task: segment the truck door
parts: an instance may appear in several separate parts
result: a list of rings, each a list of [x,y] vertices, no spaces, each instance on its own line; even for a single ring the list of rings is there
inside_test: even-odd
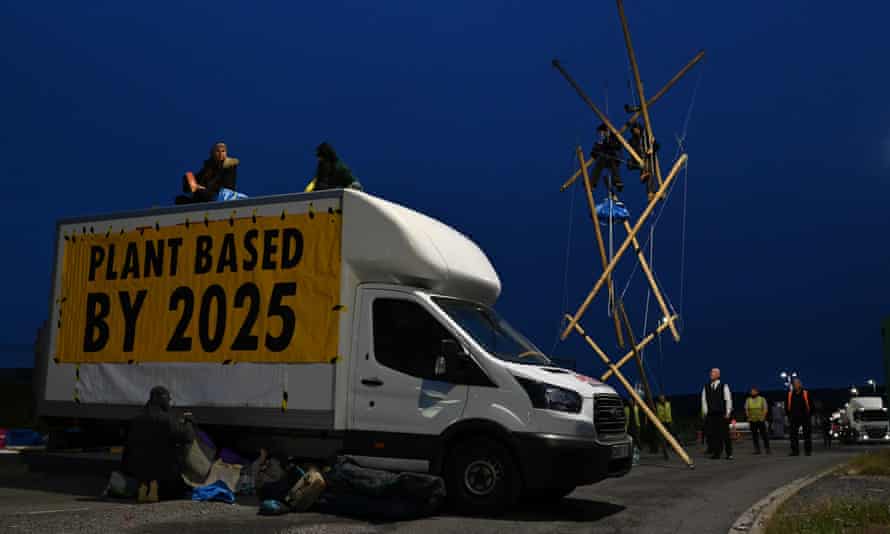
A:
[[[443,367],[442,340],[457,340],[431,311],[430,305],[408,293],[379,290],[362,290],[358,360],[355,370],[354,381],[353,428],[357,430],[433,435],[441,433],[448,425],[461,417],[467,401],[468,385],[456,383]]]

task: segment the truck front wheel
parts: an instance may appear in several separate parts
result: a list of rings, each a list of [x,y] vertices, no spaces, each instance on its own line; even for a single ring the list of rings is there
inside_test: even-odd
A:
[[[498,442],[488,439],[475,439],[458,443],[451,453],[446,471],[446,481],[449,500],[458,512],[471,515],[500,515],[515,503],[521,490],[521,478],[509,450]]]

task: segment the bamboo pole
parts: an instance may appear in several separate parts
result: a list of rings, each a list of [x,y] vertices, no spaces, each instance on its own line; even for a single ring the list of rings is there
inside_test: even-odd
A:
[[[688,158],[687,154],[682,154],[675,163],[669,174],[632,229],[596,283],[561,335],[561,339],[565,339],[577,323],[605,282],[605,278],[611,274],[624,253],[630,245],[632,237],[636,235],[668,188]]]
[[[575,81],[555,58],[552,62],[553,66],[557,69],[585,102],[594,112],[600,120],[610,131],[617,139],[628,153],[640,166],[644,166],[643,160],[618,131],[608,118],[603,114]]]
[[[647,107],[651,107],[655,103],[671,88],[694,66],[705,57],[705,51],[701,50],[670,80],[651,98],[647,102]],[[641,111],[638,111],[633,114],[619,131],[623,133],[627,130],[629,124],[639,118]]]
[[[616,0],[628,54],[637,91],[640,101],[640,106],[646,130],[648,142],[648,155],[650,159],[653,156],[655,139],[648,111],[648,107],[634,51],[627,21],[624,10],[623,0]],[[659,168],[656,165],[655,172],[655,176],[659,185],[663,184]]]
[[[636,347],[636,341],[622,300],[618,300],[617,310],[621,315],[622,320],[632,347],[631,351],[634,355],[634,357],[637,362],[644,388],[646,395],[646,399],[650,407],[654,410],[654,399],[648,377],[643,364],[640,352]]]
[[[632,245],[635,250],[642,269],[650,285],[650,287],[661,309],[663,316],[667,320],[673,336],[676,342],[680,342],[680,335],[673,321],[670,319],[671,315],[665,301],[643,252],[636,237],[632,236]],[[624,224],[625,229],[630,236],[631,226],[625,219]]]
[[[582,170],[587,199],[592,219],[603,268],[608,265],[608,259],[601,230],[599,224],[596,212],[596,207],[592,192],[589,175],[583,166],[584,156],[582,149],[579,145],[576,149],[578,159],[582,166]],[[619,319],[612,309],[610,311],[613,318],[618,345],[622,348],[624,347],[624,342],[622,330]],[[610,293],[614,291],[613,280],[612,282],[611,275],[607,281]]]
[[[579,324],[575,323],[573,327],[585,340],[594,350],[598,354],[602,360],[612,371],[625,388],[629,394],[640,407],[644,413],[656,427],[665,438],[674,450],[690,468],[695,466],[688,454],[676,440],[665,428],[653,412],[640,397],[618,368],[612,363],[608,357],[589,336],[585,333],[583,329]]]
[[[639,351],[646,347],[650,343],[661,333],[668,328],[667,321],[656,328],[655,332],[649,334],[645,337],[637,344],[635,346],[636,350]],[[631,359],[635,356],[633,351],[628,351],[615,365],[620,368]],[[608,370],[601,376],[600,380],[604,382],[612,376],[612,370]],[[671,319],[676,320],[679,316],[675,315]]]
[[[646,103],[650,107],[656,103],[671,88],[694,66],[706,55],[703,49],[688,63]],[[581,175],[581,171],[579,170],[561,186],[560,191],[564,191],[572,185]],[[628,128],[630,123],[637,119],[640,114],[637,110],[619,130],[622,135]],[[594,159],[584,161],[583,166],[588,169],[594,164]]]
[[[624,325],[627,330],[627,334],[633,348],[633,352],[638,363],[639,368],[650,406],[656,413],[654,397],[652,394],[651,387],[648,380],[648,376],[643,365],[641,352],[636,347],[637,343],[622,299],[618,304]],[[661,447],[666,461],[668,458],[667,448]]]

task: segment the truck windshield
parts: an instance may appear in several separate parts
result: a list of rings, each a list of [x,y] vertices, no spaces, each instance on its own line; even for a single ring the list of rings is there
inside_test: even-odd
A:
[[[435,303],[451,317],[459,326],[492,355],[502,360],[517,363],[535,365],[551,365],[550,361],[541,351],[514,329],[491,309],[475,303],[448,298],[434,298]]]

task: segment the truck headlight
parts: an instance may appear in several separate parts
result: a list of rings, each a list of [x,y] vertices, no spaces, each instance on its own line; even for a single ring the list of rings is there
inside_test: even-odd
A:
[[[551,410],[572,413],[580,413],[582,405],[582,398],[577,392],[556,386],[519,377],[515,377],[518,383],[521,385],[528,395],[534,408]]]

